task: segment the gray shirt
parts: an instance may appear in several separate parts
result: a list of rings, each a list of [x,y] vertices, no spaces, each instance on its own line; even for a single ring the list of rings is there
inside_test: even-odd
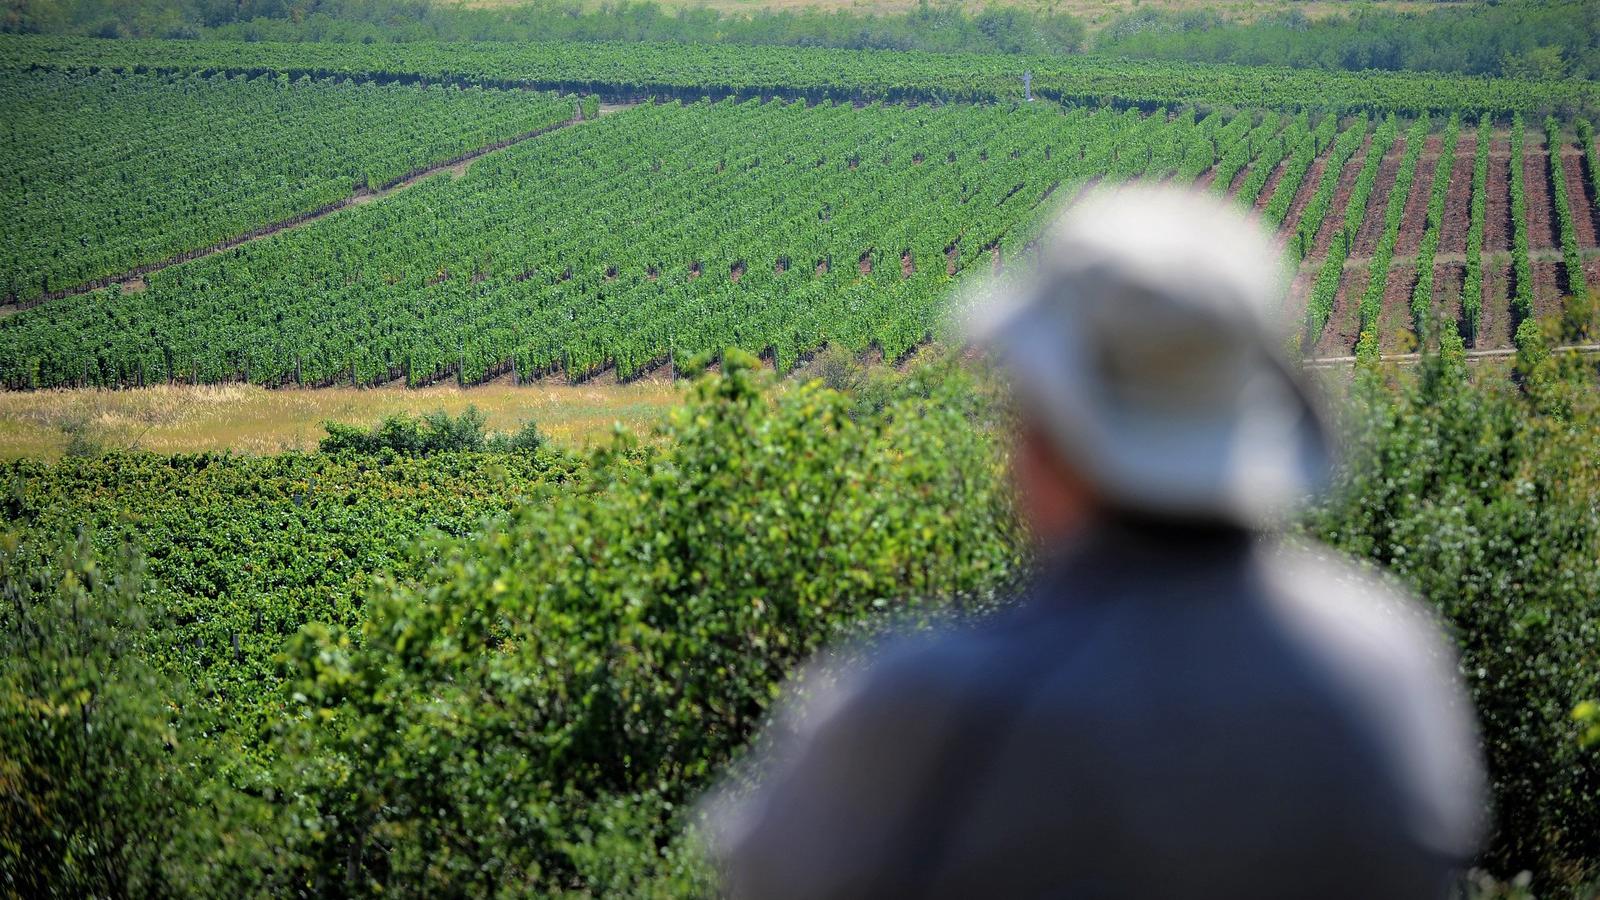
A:
[[[1474,852],[1481,832],[1484,791],[1471,708],[1456,679],[1454,655],[1428,617],[1399,593],[1344,563],[1288,551],[1235,532],[1105,527],[1044,573],[1024,602],[980,629],[899,642],[869,667],[811,681],[808,698],[775,726],[773,751],[756,769],[754,790],[730,788],[712,805],[711,834],[732,894],[751,897],[1028,897],[1407,898],[1443,896]]]

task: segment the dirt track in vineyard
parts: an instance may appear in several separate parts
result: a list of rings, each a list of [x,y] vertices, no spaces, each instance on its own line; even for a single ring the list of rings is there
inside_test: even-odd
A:
[[[1278,184],[1284,176],[1290,158],[1286,155],[1274,168],[1253,203],[1254,212],[1258,214],[1263,212]]]
[[[1527,208],[1529,247],[1533,250],[1548,249],[1556,246],[1556,225],[1554,216],[1547,159],[1543,151],[1544,137],[1530,132],[1525,140],[1523,166]]]
[[[1333,356],[1352,352],[1359,334],[1359,308],[1360,294],[1367,281],[1367,268],[1348,269],[1343,272],[1340,285],[1336,293],[1331,315],[1323,333],[1315,345],[1314,357]]]
[[[1492,136],[1485,190],[1486,194],[1486,210],[1484,244],[1483,251],[1499,251],[1508,250],[1510,246],[1511,220],[1509,201],[1509,139],[1503,135]]]
[[[1481,348],[1492,348],[1510,345],[1512,332],[1511,318],[1512,314],[1509,298],[1512,275],[1512,264],[1509,256],[1497,258],[1492,264],[1488,259],[1484,263],[1485,297],[1483,301],[1480,332],[1475,346]]]
[[[1389,270],[1379,317],[1379,343],[1381,352],[1408,352],[1417,348],[1417,341],[1412,329],[1410,301],[1417,279],[1417,272],[1414,264],[1408,264]]]
[[[1590,186],[1584,176],[1584,162],[1576,149],[1569,147],[1561,147],[1560,159],[1574,221],[1574,228],[1580,248],[1589,248],[1597,246],[1596,201],[1590,194]]]
[[[1384,215],[1390,193],[1393,189],[1405,148],[1406,140],[1402,137],[1396,140],[1393,146],[1381,161],[1374,188],[1370,196],[1361,226],[1357,234],[1352,256],[1369,258],[1375,251],[1384,226]]]
[[[1470,225],[1473,173],[1477,139],[1475,134],[1464,131],[1450,175],[1450,182],[1447,194],[1438,250],[1442,253],[1465,253],[1466,239]]]
[[[1402,219],[1395,246],[1396,258],[1414,257],[1420,244],[1426,228],[1428,207],[1431,197],[1434,170],[1439,156],[1442,137],[1431,133],[1425,141],[1423,152],[1418,159],[1410,192],[1403,210]]]
[[[1442,323],[1453,323],[1458,324],[1462,322],[1462,310],[1461,295],[1465,279],[1465,265],[1456,263],[1448,263],[1435,266],[1433,309],[1436,319]]]
[[[1280,238],[1285,239],[1294,233],[1298,228],[1305,209],[1314,195],[1329,162],[1334,148],[1333,141],[1314,160],[1301,183],[1286,215],[1280,230]]]

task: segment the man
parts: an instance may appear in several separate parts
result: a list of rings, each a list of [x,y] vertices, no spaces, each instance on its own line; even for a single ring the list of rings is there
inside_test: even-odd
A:
[[[1038,543],[1040,574],[1018,606],[976,631],[902,641],[868,667],[813,686],[810,700],[780,724],[754,790],[729,790],[711,812],[712,837],[735,897],[1417,898],[1446,896],[1479,839],[1484,792],[1470,707],[1454,676],[1454,657],[1428,618],[1394,589],[1323,553],[1287,550],[1270,537],[1289,512],[1327,483],[1332,444],[1272,325],[1282,297],[1277,248],[1256,226],[1213,200],[1166,189],[1131,187],[1081,201],[1043,242],[1036,273],[982,313],[975,335],[1010,377],[1019,411],[1012,465],[1020,512]]]

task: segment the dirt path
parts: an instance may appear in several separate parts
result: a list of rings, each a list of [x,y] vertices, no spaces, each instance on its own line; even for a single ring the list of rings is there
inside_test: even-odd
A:
[[[1365,267],[1354,270],[1348,269],[1343,272],[1340,285],[1336,293],[1328,323],[1315,345],[1316,356],[1329,356],[1352,352],[1359,335],[1359,295],[1367,283],[1367,271]]]
[[[1428,205],[1430,201],[1435,169],[1439,158],[1442,139],[1441,135],[1431,134],[1426,137],[1423,151],[1418,158],[1411,188],[1402,212],[1402,218],[1395,246],[1395,257],[1410,258],[1415,256],[1426,229]]]
[[[1279,245],[1283,246],[1288,237],[1296,232],[1306,208],[1320,184],[1335,148],[1336,141],[1331,143],[1315,159],[1300,184],[1295,196],[1279,230]]]
[[[1403,135],[1396,139],[1392,147],[1381,161],[1373,190],[1369,198],[1362,224],[1357,233],[1351,256],[1367,257],[1373,254],[1384,229],[1384,219],[1389,195],[1395,185],[1400,164],[1405,151],[1406,139]]]
[[[1559,156],[1573,218],[1576,235],[1580,248],[1597,247],[1597,232],[1600,228],[1597,224],[1596,198],[1591,196],[1590,185],[1584,175],[1584,162],[1576,149],[1563,147]]]
[[[1408,352],[1417,348],[1418,340],[1414,331],[1410,305],[1411,298],[1417,279],[1417,272],[1413,259],[1408,259],[1404,265],[1391,271],[1387,279],[1378,320],[1380,351],[1385,352]]]
[[[99,278],[74,287],[49,293],[37,298],[0,305],[0,317],[55,300],[77,295],[118,284],[130,291],[142,290],[145,285],[144,276],[183,263],[213,255],[286,231],[302,227],[339,211],[383,199],[441,174],[459,177],[479,158],[517,144],[586,121],[575,117],[558,124],[523,133],[411,172],[375,189],[363,187],[344,199],[294,217],[260,227],[221,242],[137,267],[116,275]],[[609,104],[600,106],[600,114],[605,115],[638,104]]]
[[[1453,323],[1459,326],[1463,319],[1462,312],[1462,294],[1465,278],[1465,264],[1447,263],[1435,265],[1433,307],[1436,320],[1442,323]],[[1463,329],[1462,338],[1466,337]],[[1436,338],[1429,343],[1436,343]],[[1436,333],[1441,329],[1434,329]]]
[[[1441,253],[1465,253],[1467,236],[1470,226],[1473,173],[1477,138],[1475,133],[1463,131],[1450,175],[1449,187],[1447,192],[1438,248]]]
[[[1327,212],[1314,237],[1312,250],[1306,257],[1292,281],[1285,312],[1297,321],[1305,312],[1311,288],[1320,271],[1334,237],[1342,226],[1354,185],[1365,160],[1371,141],[1370,134],[1360,148],[1344,166]]]
[[[1279,183],[1285,175],[1287,166],[1290,160],[1291,153],[1284,156],[1273,169],[1258,195],[1254,199],[1252,209],[1257,214],[1262,213],[1269,202]]]
[[[1355,364],[1356,358],[1352,355],[1311,358],[1302,361],[1302,365],[1307,368],[1324,368]],[[1501,358],[1514,356],[1518,351],[1514,348],[1479,349],[1468,350],[1463,354],[1468,360]],[[1408,364],[1419,362],[1421,357],[1418,352],[1382,354],[1381,361]],[[1579,345],[1566,345],[1553,349],[1565,351],[1571,351],[1586,355],[1600,353],[1600,344],[1583,344]]]
[[[1486,252],[1508,250],[1510,246],[1511,220],[1509,193],[1509,137],[1497,134],[1491,137],[1490,154],[1485,188],[1486,198],[1484,245],[1482,249]]]
[[[1484,291],[1479,335],[1475,346],[1481,348],[1510,346],[1512,334],[1512,312],[1510,301],[1512,274],[1512,260],[1507,254],[1492,261],[1485,257],[1483,269]]]
[[[1554,217],[1547,156],[1544,152],[1544,135],[1529,132],[1525,143],[1523,165],[1527,210],[1529,247],[1533,250],[1547,249],[1556,246],[1556,225]]]

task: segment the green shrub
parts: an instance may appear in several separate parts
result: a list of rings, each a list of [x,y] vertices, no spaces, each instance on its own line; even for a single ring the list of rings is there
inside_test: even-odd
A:
[[[356,453],[370,455],[388,450],[403,456],[420,456],[443,452],[477,451],[485,449],[488,441],[485,429],[486,417],[474,406],[470,405],[457,418],[442,410],[415,417],[401,413],[388,416],[372,429],[332,422],[323,423],[328,435],[319,442],[319,451],[326,453]]]
[[[117,559],[100,560],[86,534],[59,543],[31,541],[14,531],[0,535],[0,818],[0,881],[21,896],[155,896],[177,892],[183,880],[172,864],[186,861],[169,846],[181,835],[198,793],[176,734],[172,686],[160,681],[138,651],[147,627],[138,604],[142,565],[131,546]]]
[[[1573,709],[1600,694],[1600,475],[1600,407],[1593,395],[1594,373],[1565,358],[1528,358],[1540,371],[1523,373],[1524,392],[1503,384],[1470,382],[1458,337],[1447,332],[1441,339],[1444,351],[1395,387],[1374,376],[1359,379],[1344,431],[1354,438],[1338,494],[1308,517],[1308,533],[1374,562],[1408,582],[1444,616],[1461,647],[1462,670],[1479,712],[1492,786],[1496,827],[1482,863],[1496,875],[1508,878],[1525,869],[1535,874],[1539,896],[1567,891],[1600,876],[1600,754],[1581,750]]]
[[[381,583],[369,597],[365,622],[354,633],[312,624],[289,654],[295,721],[279,751],[291,767],[292,821],[338,824],[305,829],[294,838],[311,867],[294,878],[321,891],[552,892],[576,886],[595,893],[640,894],[648,882],[701,883],[693,855],[662,855],[680,826],[679,813],[750,736],[788,672],[844,628],[947,597],[983,601],[1012,575],[1017,563],[1008,499],[969,379],[943,368],[906,379],[902,398],[876,415],[852,418],[849,398],[816,384],[765,392],[755,359],[731,350],[667,426],[665,449],[640,453],[623,444],[602,453],[596,487],[514,516],[467,541],[438,545],[435,570],[416,584]]]

